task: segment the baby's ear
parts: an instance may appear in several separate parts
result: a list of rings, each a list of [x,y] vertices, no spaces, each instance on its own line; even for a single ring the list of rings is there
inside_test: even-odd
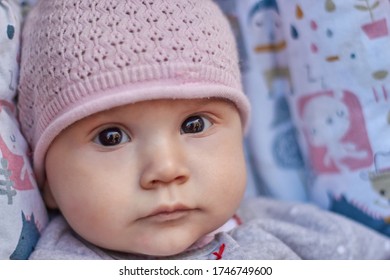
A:
[[[47,207],[51,209],[57,209],[58,207],[58,206],[54,197],[52,194],[51,189],[49,185],[48,180],[46,179],[42,189],[42,192],[43,198]]]

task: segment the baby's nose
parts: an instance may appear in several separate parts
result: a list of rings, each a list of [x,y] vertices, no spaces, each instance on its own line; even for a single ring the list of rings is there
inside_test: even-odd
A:
[[[177,185],[182,185],[189,179],[189,170],[186,164],[185,153],[181,146],[167,140],[166,140],[154,145],[153,149],[150,149],[148,155],[148,159],[145,160],[145,165],[141,174],[140,183],[141,187],[145,189],[149,189],[161,186],[166,186],[174,184]]]

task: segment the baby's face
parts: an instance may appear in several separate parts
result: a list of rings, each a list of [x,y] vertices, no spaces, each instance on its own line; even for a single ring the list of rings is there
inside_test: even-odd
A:
[[[73,229],[85,239],[99,246],[113,250],[160,256],[172,255],[183,251],[204,235],[214,230],[226,222],[235,213],[243,194],[246,181],[245,163],[242,147],[242,129],[239,115],[235,107],[227,101],[207,99],[203,100],[167,100],[147,101],[128,105],[94,115],[80,121],[63,131],[52,144],[48,151],[46,159],[46,169],[45,198],[49,206],[59,208]]]

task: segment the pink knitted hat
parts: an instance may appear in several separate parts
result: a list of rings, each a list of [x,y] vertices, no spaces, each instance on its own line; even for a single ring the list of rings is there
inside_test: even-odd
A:
[[[25,23],[23,38],[19,92],[19,117],[24,135],[33,148],[34,168],[40,184],[44,177],[44,161],[46,152],[50,144],[63,129],[75,122],[94,113],[114,107],[140,101],[158,99],[183,99],[219,97],[231,100],[239,110],[243,124],[247,125],[249,114],[249,104],[242,90],[234,37],[227,21],[217,6],[210,0],[41,0],[30,13]]]

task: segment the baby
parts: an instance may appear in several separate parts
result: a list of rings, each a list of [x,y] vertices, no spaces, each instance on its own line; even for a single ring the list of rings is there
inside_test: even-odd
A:
[[[59,210],[43,233],[30,259],[301,259],[390,258],[390,240],[354,222],[309,206],[284,203],[263,199],[241,202],[246,184],[245,162],[242,148],[244,131],[248,128],[249,102],[242,91],[235,42],[228,23],[216,5],[210,0],[42,0],[31,12],[26,21],[23,39],[19,101],[19,116],[24,133],[33,149],[34,169],[47,206]]]

